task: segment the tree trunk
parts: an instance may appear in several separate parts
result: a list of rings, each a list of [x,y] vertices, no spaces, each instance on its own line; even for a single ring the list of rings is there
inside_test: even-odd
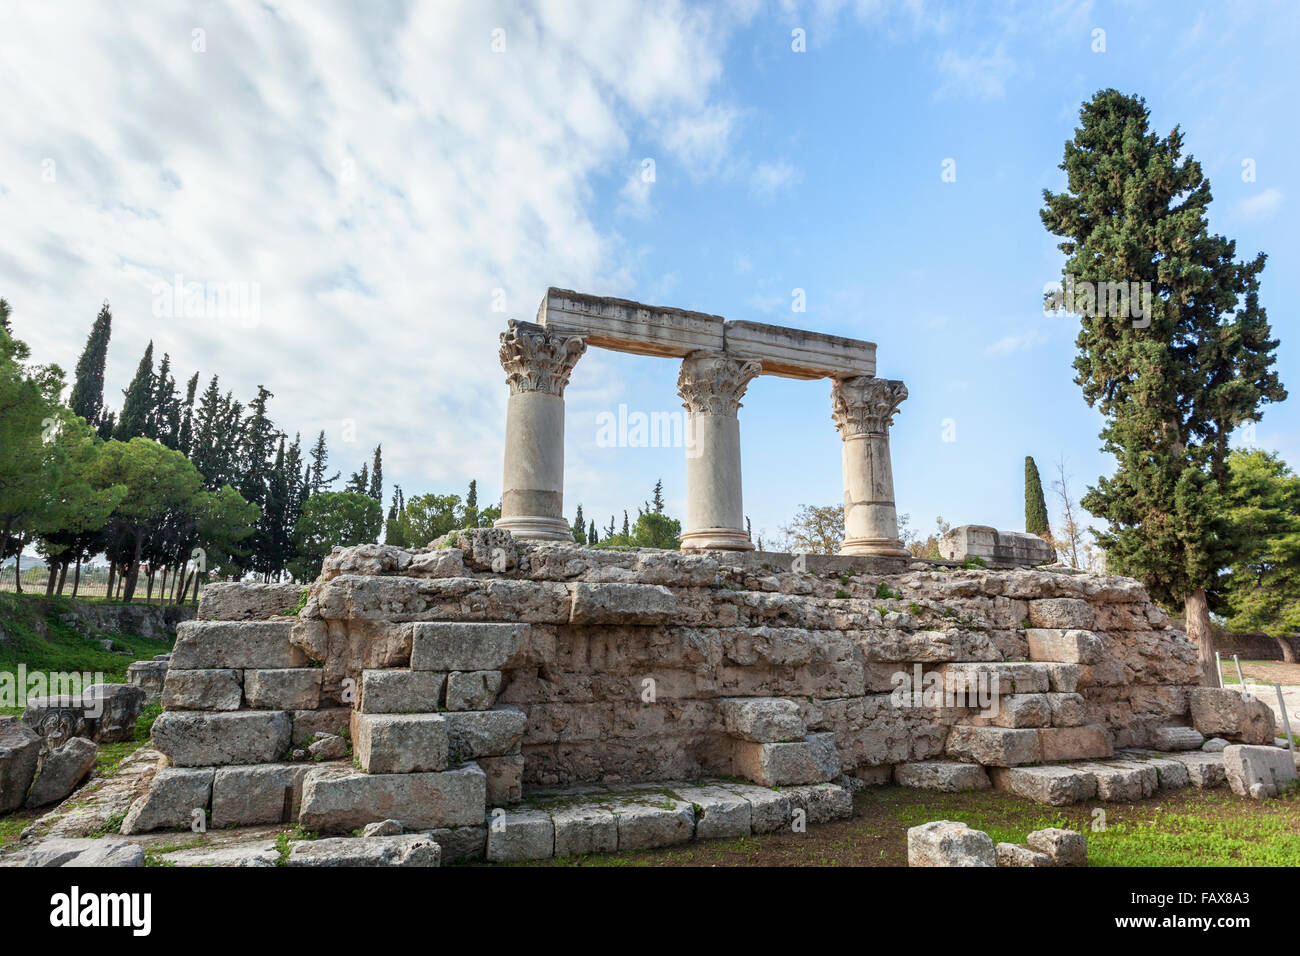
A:
[[[167,588],[169,567],[163,566],[159,589],[159,607],[164,606]]]
[[[123,598],[124,603],[131,603],[137,586],[140,570],[140,561],[142,549],[142,535],[136,534],[133,556],[126,578],[125,587]]]
[[[54,593],[54,589],[57,579],[57,566],[51,557],[49,567],[49,575],[47,583],[46,598],[52,597]]]
[[[109,570],[105,593],[105,601],[109,603],[113,601],[116,584],[116,574],[117,568],[116,563],[110,559],[109,564]]]
[[[59,579],[57,587],[57,595],[62,596],[65,587],[67,570],[71,560],[70,558],[65,558],[61,565]]]
[[[1205,589],[1198,589],[1185,597],[1185,620],[1187,635],[1198,647],[1203,686],[1218,687],[1220,683],[1220,676],[1216,671],[1215,651],[1207,598]]]
[[[1274,639],[1280,649],[1284,663],[1297,663],[1296,655],[1289,638],[1284,636],[1275,636]]]
[[[22,539],[20,534],[18,544],[18,548],[15,557],[15,577],[16,593],[22,594],[21,579],[21,567],[22,545]]]
[[[79,554],[76,561],[76,565],[74,575],[74,580],[72,592],[72,597],[75,598],[77,594],[79,585],[80,570],[82,559]]]

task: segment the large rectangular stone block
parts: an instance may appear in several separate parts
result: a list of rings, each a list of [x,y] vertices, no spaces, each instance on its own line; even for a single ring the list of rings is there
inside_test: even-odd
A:
[[[1043,664],[1026,662],[955,662],[944,664],[941,669],[946,693],[959,697],[973,698],[976,694],[993,693],[999,695],[1041,693],[1050,691],[1050,673]]]
[[[250,708],[257,709],[282,710],[310,710],[318,707],[323,671],[319,668],[286,668],[282,669],[251,669],[244,671],[244,696]]]
[[[999,695],[993,702],[988,711],[977,711],[968,721],[975,726],[990,726],[1008,728],[1029,728],[1050,726],[1052,713],[1048,695],[1039,693],[1011,694]]]
[[[351,770],[320,768],[310,771],[304,782],[300,824],[304,829],[335,833],[347,832],[373,822],[396,818],[408,830],[449,827],[483,827],[486,808],[486,777],[478,766],[472,763],[451,771],[401,774],[367,774]]]
[[[649,625],[665,623],[673,620],[677,613],[677,600],[673,592],[664,586],[618,582],[593,584],[579,583],[572,585],[573,600],[570,623],[584,625],[611,624],[634,625]]]
[[[1104,729],[1098,725],[1085,725],[1074,727],[1046,728],[1039,730],[1043,761],[1048,762],[1106,757],[1111,755],[1112,751],[1109,739]]]
[[[242,703],[242,672],[234,669],[181,670],[170,667],[163,682],[162,703],[165,710],[194,710],[227,711],[238,710]]]
[[[751,834],[751,806],[749,801],[735,793],[718,786],[695,786],[691,787],[673,787],[672,792],[676,797],[692,804],[696,811],[696,839],[733,839]]]
[[[550,812],[555,828],[555,857],[574,857],[597,853],[612,853],[618,850],[618,820],[610,810],[593,804],[579,803],[554,807]]]
[[[295,608],[300,602],[304,586],[299,584],[271,584],[236,582],[216,582],[204,586],[201,592],[197,616],[199,620],[235,621],[252,620],[265,620],[281,616]]]
[[[438,714],[357,714],[353,715],[352,725],[354,753],[363,770],[373,774],[394,774],[439,771],[446,769],[448,757],[448,737],[447,722]]]
[[[121,833],[129,835],[164,829],[189,829],[198,816],[206,814],[211,797],[214,775],[211,767],[191,769],[185,768],[165,768],[158,771],[150,782],[148,791],[133,802],[121,826]]]
[[[718,707],[727,734],[743,740],[760,743],[772,743],[798,741],[803,739],[807,731],[798,706],[794,701],[783,698],[731,698],[718,700]]]
[[[181,623],[178,627],[176,643],[172,653],[171,667],[179,670],[213,668],[295,668],[307,666],[308,661],[303,652],[288,642],[294,618],[274,621],[193,621]]]
[[[454,762],[486,756],[503,756],[518,751],[527,723],[526,715],[521,710],[511,707],[505,707],[488,711],[449,712],[443,715],[446,721],[448,737],[449,759]]]
[[[436,712],[440,707],[447,674],[434,671],[416,671],[405,669],[376,669],[362,671],[358,709],[364,713],[379,714]]]
[[[1013,793],[1039,803],[1055,806],[1069,805],[1093,798],[1097,792],[1097,781],[1093,775],[1074,768],[1063,766],[1036,766],[1032,767],[990,768],[989,774],[995,789]]]
[[[1248,796],[1255,799],[1273,798],[1294,785],[1297,779],[1295,760],[1291,751],[1273,747],[1233,745],[1225,748],[1223,753],[1226,776],[1233,792],[1240,796]]]
[[[290,822],[294,820],[301,798],[303,780],[312,767],[306,764],[264,764],[260,765],[222,767],[217,770],[212,785],[212,806],[211,827],[221,828]]]
[[[1104,654],[1104,645],[1101,638],[1092,631],[1075,629],[1071,630],[1052,628],[1031,628],[1026,631],[1030,658],[1035,661],[1081,664],[1093,664],[1101,660]]]
[[[803,741],[778,743],[760,743],[736,740],[732,746],[732,773],[766,787],[819,783],[834,779],[841,771],[841,764],[834,743],[834,733],[809,734]]]
[[[177,767],[221,766],[235,764],[273,763],[281,759],[290,747],[292,724],[289,713],[281,711],[202,712],[166,711],[153,723],[152,738],[156,747],[171,758]]]
[[[987,727],[955,726],[949,733],[946,746],[947,754],[958,759],[978,763],[985,766],[1006,767],[1039,762],[1042,758],[1042,751],[1039,735],[1041,731],[1034,729],[1010,729]]]
[[[445,672],[454,671],[498,670],[504,667],[524,645],[526,624],[493,623],[422,622],[412,625],[411,670]]]
[[[479,670],[481,671],[452,672],[447,675],[446,706],[448,710],[457,711],[489,710],[495,702],[502,683],[502,672],[494,670]]]

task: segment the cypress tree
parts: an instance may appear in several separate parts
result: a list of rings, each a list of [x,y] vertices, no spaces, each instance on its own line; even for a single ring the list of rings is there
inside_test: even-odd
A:
[[[662,479],[657,480],[653,490],[653,498],[651,502],[653,513],[659,514],[663,513],[665,505],[662,493]]]
[[[0,297],[0,329],[7,333],[11,333],[11,329],[9,319],[11,312],[11,308],[6,299]]]
[[[587,533],[587,544],[592,545],[596,545],[599,540],[598,533],[593,519],[592,521],[591,519]]]
[[[93,325],[85,346],[76,366],[74,384],[69,403],[72,410],[94,428],[100,425],[104,414],[103,399],[104,376],[109,342],[111,335],[112,316],[109,303],[105,300]]]
[[[124,403],[116,424],[113,437],[119,441],[127,441],[135,437],[152,437],[149,433],[153,417],[154,380],[153,365],[153,343],[150,341],[141,359],[134,377],[124,392]]]
[[[382,446],[378,445],[375,449],[372,464],[367,494],[377,501],[382,502]]]
[[[317,494],[329,490],[331,485],[339,478],[340,473],[336,472],[332,477],[325,478],[326,467],[328,460],[328,453],[326,445],[325,433],[322,429],[309,455],[312,463],[312,475],[311,494]]]
[[[1209,232],[1207,214],[1212,192],[1198,162],[1182,155],[1183,136],[1177,126],[1163,139],[1148,130],[1149,113],[1142,98],[1107,89],[1084,104],[1074,138],[1065,144],[1066,192],[1045,192],[1041,218],[1048,231],[1062,238],[1066,284],[1149,282],[1149,304],[1138,314],[1116,315],[1104,296],[1073,296],[1081,322],[1074,365],[1086,401],[1104,415],[1103,448],[1116,457],[1116,473],[1091,487],[1080,503],[1109,526],[1098,538],[1110,569],[1138,578],[1160,603],[1183,606],[1188,636],[1198,643],[1205,681],[1216,683],[1207,594],[1223,568],[1233,565],[1245,544],[1225,516],[1228,440],[1232,429],[1261,417],[1260,406],[1287,397],[1273,366],[1277,344],[1259,301],[1259,278],[1266,256],[1238,262],[1234,241]]]
[[[572,525],[572,533],[576,542],[580,544],[587,544],[587,538],[586,524],[581,504],[577,506],[575,518]]]
[[[466,497],[465,508],[465,527],[478,527],[480,518],[478,506],[477,485],[476,479],[471,479]]]
[[[1049,517],[1040,477],[1035,461],[1031,456],[1025,456],[1025,531],[1042,537],[1050,543],[1051,539]]]

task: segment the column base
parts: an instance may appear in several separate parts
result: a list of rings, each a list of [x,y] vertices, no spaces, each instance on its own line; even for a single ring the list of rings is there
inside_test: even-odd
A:
[[[756,548],[746,532],[735,529],[723,528],[707,528],[690,531],[681,535],[681,550],[688,551],[720,550],[731,551],[751,551]]]
[[[516,538],[526,540],[561,541],[573,542],[572,530],[564,519],[535,516],[511,516],[498,519],[492,525],[496,528],[508,531]]]
[[[843,555],[874,555],[891,557],[912,558],[911,554],[897,539],[881,538],[845,538],[842,543],[838,554]]]

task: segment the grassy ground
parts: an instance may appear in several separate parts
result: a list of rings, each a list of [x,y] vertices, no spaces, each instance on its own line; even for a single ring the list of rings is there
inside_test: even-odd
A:
[[[1241,660],[1242,673],[1246,678],[1269,683],[1280,683],[1284,685],[1300,685],[1300,664],[1290,664],[1279,661]],[[1220,661],[1224,685],[1239,683],[1236,666],[1230,657]]]
[[[959,821],[989,833],[995,842],[1023,842],[1029,831],[1058,825],[1087,833],[1091,866],[1300,866],[1300,790],[1294,789],[1278,800],[1259,802],[1237,797],[1224,787],[1212,791],[1182,790],[1134,804],[1087,804],[1063,808],[1044,807],[1001,792],[950,794],[925,793],[892,786],[865,790],[857,796],[853,819],[809,827],[805,834],[781,833],[723,841],[695,843],[675,848],[550,861],[532,865],[629,866],[906,866],[906,828],[941,818]],[[1105,830],[1094,831],[1094,805],[1105,810]]]
[[[124,682],[129,663],[170,651],[170,642],[149,640],[130,634],[106,633],[102,636],[112,638],[114,649],[129,652],[125,654],[104,650],[97,637],[89,636],[63,622],[62,616],[74,611],[77,603],[65,598],[46,599],[43,594],[38,596],[0,593],[0,628],[4,629],[0,642],[0,671],[15,672],[19,664],[25,664],[28,672],[102,672],[106,682]]]

